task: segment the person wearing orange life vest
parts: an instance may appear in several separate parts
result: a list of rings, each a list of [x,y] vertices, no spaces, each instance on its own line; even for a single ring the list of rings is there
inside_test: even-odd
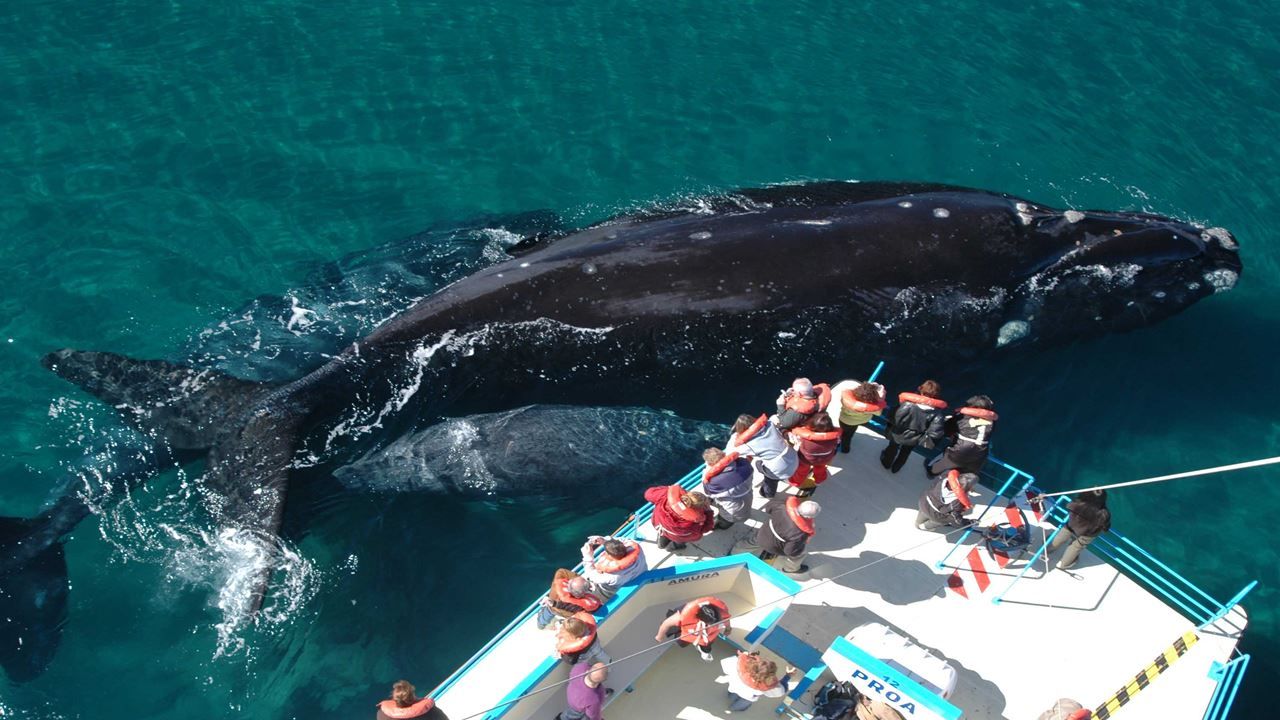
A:
[[[788,665],[782,679],[777,678],[777,666],[775,662],[762,657],[757,653],[738,651],[735,656],[727,657],[720,661],[728,686],[727,691],[730,702],[729,711],[734,712],[747,710],[759,697],[783,697],[789,690],[789,684],[797,669]]]
[[[383,700],[377,705],[376,720],[405,720],[415,718],[421,718],[425,720],[449,720],[443,711],[436,707],[434,701],[429,698],[417,698],[414,686],[406,680],[398,680],[393,686],[390,699]]]
[[[828,478],[828,465],[834,458],[842,433],[836,429],[829,416],[824,413],[815,416],[806,424],[792,429],[792,436],[799,458],[797,469],[789,480],[790,484],[799,488],[798,497],[810,497],[816,487]]]
[[[789,389],[784,389],[776,400],[777,412],[775,423],[783,432],[804,424],[817,414],[825,411],[831,399],[831,390],[828,384],[814,384],[807,378],[796,378]]]
[[[681,608],[672,609],[667,612],[667,618],[661,623],[655,636],[655,641],[660,642],[675,638],[678,647],[697,646],[702,660],[706,662],[712,662],[714,658],[711,652],[712,644],[718,636],[723,635],[727,637],[731,635],[730,620],[732,616],[723,601],[713,596],[706,596],[690,601]]]
[[[578,612],[583,611],[590,613],[600,608],[602,602],[590,593],[591,587],[589,582],[572,571],[561,568],[555,572],[548,594],[542,598],[536,620],[538,629],[544,629],[556,616],[569,617]]]
[[[717,448],[707,448],[703,454],[703,460],[707,467],[703,472],[702,490],[708,496],[716,510],[717,518],[713,529],[722,530],[731,527],[737,522],[748,518],[751,508],[751,483],[753,472],[748,461],[739,457],[734,453],[727,454]]]
[[[619,588],[633,581],[647,570],[647,562],[642,550],[634,540],[622,539],[612,537],[590,536],[581,549],[583,570],[582,575],[591,585],[591,592],[603,601],[611,600],[616,594]],[[603,549],[598,558],[594,555],[597,548]]]
[[[786,480],[794,474],[799,460],[798,455],[779,429],[763,416],[757,418],[744,414],[738,417],[732,428],[732,435],[725,452],[733,452],[742,457],[749,457],[753,468],[762,478],[759,495],[766,498],[775,496],[779,482]]]
[[[580,662],[609,664],[613,661],[604,650],[597,636],[597,623],[593,615],[586,612],[579,612],[561,622],[554,639],[554,655],[572,666]]]
[[[933,530],[943,527],[964,527],[970,523],[965,516],[974,506],[969,494],[978,482],[978,475],[970,473],[961,473],[956,470],[950,470],[946,475],[931,483],[919,499],[916,526],[922,530]]]
[[[810,500],[802,501],[796,496],[779,496],[768,502],[763,508],[770,518],[759,528],[754,545],[760,548],[759,558],[768,561],[781,558],[778,564],[779,569],[787,573],[795,574],[807,572],[809,567],[803,563],[808,542],[816,531],[814,521],[822,508],[817,502]]]
[[[701,492],[689,492],[678,485],[652,487],[645,491],[644,499],[654,505],[652,522],[658,534],[657,545],[662,549],[682,550],[690,542],[695,542],[714,528],[715,518],[708,498]]]
[[[872,417],[879,416],[886,407],[886,396],[884,386],[874,382],[857,382],[853,388],[844,390],[841,394],[841,405],[839,419],[841,434],[840,453],[845,454],[850,452],[852,439],[856,433],[858,427],[867,423]]]
[[[927,465],[927,471],[932,477],[941,474],[956,468],[963,473],[979,473],[985,464],[989,453],[989,443],[998,417],[994,410],[994,402],[987,395],[976,395],[966,400],[966,405],[944,420],[944,430],[952,441],[942,454]]]
[[[931,450],[944,436],[944,418],[942,413],[948,405],[940,399],[941,387],[934,380],[927,380],[917,388],[916,393],[906,392],[899,394],[899,404],[889,416],[887,431],[888,444],[880,456],[882,466],[897,474],[917,445]]]

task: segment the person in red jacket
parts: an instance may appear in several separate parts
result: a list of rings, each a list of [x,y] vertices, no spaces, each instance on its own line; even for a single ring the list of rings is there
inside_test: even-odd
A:
[[[815,416],[806,424],[795,428],[791,431],[792,439],[800,459],[796,471],[789,480],[790,484],[800,489],[798,497],[808,497],[812,495],[817,485],[823,483],[828,477],[828,465],[833,459],[841,439],[841,431],[836,429],[828,414],[824,413]]]
[[[393,684],[391,698],[381,701],[377,707],[376,720],[405,720],[413,718],[421,718],[425,720],[448,720],[447,716],[437,707],[431,698],[417,698],[415,687],[406,680],[400,680]]]
[[[688,542],[695,542],[714,528],[715,516],[707,496],[700,492],[688,492],[678,485],[652,487],[645,491],[644,498],[654,506],[652,521],[659,535],[657,543],[660,549],[683,550]]]

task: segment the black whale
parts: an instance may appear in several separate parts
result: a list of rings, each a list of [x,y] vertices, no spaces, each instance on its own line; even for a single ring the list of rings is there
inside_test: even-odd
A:
[[[697,208],[623,216],[546,243],[531,241],[518,258],[486,268],[422,300],[314,371],[286,385],[263,385],[163,361],[139,361],[108,353],[59,350],[44,361],[55,372],[120,409],[128,421],[181,455],[209,453],[204,484],[225,500],[226,518],[241,528],[272,534],[278,531],[292,458],[305,438],[335,438],[357,427],[380,427],[404,409],[428,366],[434,370],[429,393],[460,395],[484,382],[491,396],[523,383],[595,380],[597,397],[621,383],[643,392],[682,377],[699,379],[710,394],[747,375],[778,374],[823,360],[862,368],[878,356],[947,354],[975,358],[1011,344],[1062,340],[1153,323],[1235,283],[1241,266],[1231,234],[1143,213],[1064,212],[999,194],[937,185],[829,182],[751,190],[703,202]],[[57,533],[25,521],[0,536],[11,559],[0,567],[0,577],[28,569]],[[341,417],[356,398],[381,411],[365,423]],[[261,578],[255,608],[267,583]],[[60,557],[45,564],[61,570]]]

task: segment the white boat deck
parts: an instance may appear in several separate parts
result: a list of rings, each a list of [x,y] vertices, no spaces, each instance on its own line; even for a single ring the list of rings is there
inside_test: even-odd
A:
[[[813,496],[823,507],[806,561],[811,571],[795,578],[806,589],[794,598],[779,625],[821,654],[835,638],[866,622],[880,622],[949,663],[958,673],[957,687],[948,701],[962,709],[966,718],[1035,718],[1058,698],[1073,698],[1095,708],[1133,678],[1194,624],[1115,568],[1086,551],[1072,571],[1045,570],[1043,558],[997,604],[991,600],[1008,587],[1024,563],[1016,560],[1002,569],[981,549],[989,583],[981,583],[965,559],[971,547],[981,543],[976,533],[952,555],[946,567],[935,568],[959,534],[920,531],[914,525],[918,496],[929,483],[916,457],[897,476],[889,473],[877,462],[884,438],[867,428],[856,436],[852,453],[838,456],[831,477]],[[725,717],[727,704],[719,665],[702,663],[693,652],[667,651],[647,666],[629,694],[620,686],[605,715],[612,719]],[[1122,708],[1123,718],[1202,718],[1217,683],[1209,677],[1211,663],[1228,661],[1247,619],[1238,607],[1212,627],[1198,633],[1200,640]],[[550,656],[551,631],[537,631],[530,617],[436,698],[453,720],[479,717],[500,703],[538,663]],[[761,524],[760,498],[751,519],[728,530],[714,532],[677,555],[658,550],[652,542],[642,543],[651,568],[724,556]],[[554,717],[558,702],[540,703],[537,712],[511,712],[509,717]],[[744,717],[772,715],[778,701],[762,698]],[[984,525],[1004,519],[1003,502],[984,519]],[[984,489],[973,517],[993,496]],[[803,709],[821,680],[806,693],[797,709]],[[638,530],[642,538],[654,537],[648,524]],[[1041,542],[1039,528],[1033,529],[1033,548]],[[562,688],[545,692],[563,698]],[[965,594],[947,586],[959,582]]]

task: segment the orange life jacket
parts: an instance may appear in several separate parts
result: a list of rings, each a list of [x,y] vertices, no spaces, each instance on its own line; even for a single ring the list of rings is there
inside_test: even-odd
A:
[[[810,415],[825,410],[830,401],[831,393],[829,385],[825,384],[817,384],[812,387],[818,393],[813,398],[794,392],[787,396],[784,402],[784,409],[793,410],[803,415]]]
[[[914,403],[926,405],[933,408],[941,410],[947,408],[947,403],[940,399],[932,398],[912,392],[904,392],[899,394],[898,398],[900,403]]]
[[[614,558],[607,553],[602,553],[594,562],[595,569],[604,573],[615,574],[632,566],[638,559],[641,551],[639,545],[627,539],[622,541],[629,549],[628,553],[621,558]]]
[[[799,514],[798,509],[801,500],[795,496],[787,497],[785,508],[787,514],[794,524],[804,533],[811,536],[815,534],[815,527],[812,518],[805,518]]]
[[[759,432],[769,420],[767,414],[762,414],[755,420],[751,426],[736,435],[731,443],[731,447],[736,447],[744,443]]]
[[[399,707],[394,700],[389,699],[381,701],[378,706],[379,710],[386,716],[397,720],[421,717],[427,714],[435,705],[433,700],[429,698],[424,698],[407,707]]]
[[[713,596],[706,596],[691,601],[685,605],[680,614],[679,626],[681,631],[680,640],[699,645],[709,645],[719,634],[723,626],[730,618],[730,613],[726,605],[719,599]],[[707,604],[716,607],[720,613],[720,622],[709,625],[698,616],[698,611]]]
[[[601,607],[601,602],[595,597],[589,594],[581,597],[575,597],[570,591],[568,585],[572,578],[563,578],[555,583],[557,589],[558,601],[565,604],[573,606],[583,611],[593,612]]]
[[[748,669],[749,662],[748,660],[752,655],[738,650],[737,657],[737,670],[739,677],[747,686],[759,691],[767,691],[779,685],[778,679],[774,678],[772,682],[761,684],[754,680]]]
[[[874,403],[867,403],[857,399],[852,388],[842,392],[842,404],[844,408],[857,412],[875,413],[883,411],[887,404],[884,400],[878,400]]]
[[[954,469],[949,471],[946,477],[946,481],[947,485],[956,496],[959,502],[966,508],[973,508],[973,503],[966,491],[959,481],[959,471]]]
[[[669,485],[667,492],[667,504],[675,515],[685,522],[696,522],[704,518],[703,511],[698,509],[689,507],[680,499],[688,493],[679,485]]]
[[[994,422],[998,419],[998,415],[994,411],[986,409],[967,407],[962,407],[957,411],[961,414],[972,417],[989,421]]]
[[[1073,712],[1068,718],[1068,720],[1089,720],[1092,716],[1092,709],[1083,708]]]
[[[837,429],[829,431],[821,432],[807,426],[797,426],[790,431],[792,435],[803,440],[807,440],[815,442],[833,441],[841,439],[841,431]]]
[[[582,651],[589,647],[596,638],[596,632],[597,624],[595,619],[591,614],[584,612],[579,612],[571,616],[587,624],[590,629],[587,635],[581,638],[563,640],[557,634],[556,643],[556,649],[562,656],[574,654]]]
[[[740,456],[735,452],[730,452],[719,461],[713,465],[706,468],[703,473],[703,481],[704,483],[714,477],[735,461]]]

